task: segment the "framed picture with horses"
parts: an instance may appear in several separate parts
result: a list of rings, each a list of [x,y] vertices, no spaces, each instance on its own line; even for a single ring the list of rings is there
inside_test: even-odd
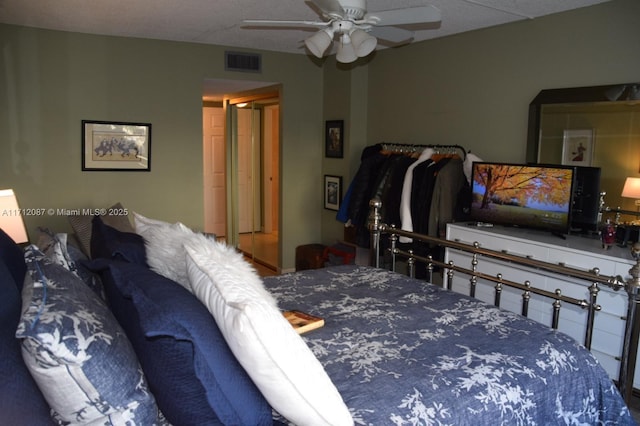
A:
[[[150,171],[151,157],[151,123],[138,123],[82,120],[82,171]]]

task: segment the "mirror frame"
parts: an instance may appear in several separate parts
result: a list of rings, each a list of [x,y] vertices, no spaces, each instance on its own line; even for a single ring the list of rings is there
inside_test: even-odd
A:
[[[626,83],[607,85],[567,88],[551,89],[541,90],[529,105],[526,154],[526,161],[529,163],[538,163],[539,134],[540,130],[541,112],[542,106],[546,104],[580,103],[599,102],[618,102],[618,100],[612,101],[606,97],[607,90],[626,85],[638,85],[637,81],[632,83]]]

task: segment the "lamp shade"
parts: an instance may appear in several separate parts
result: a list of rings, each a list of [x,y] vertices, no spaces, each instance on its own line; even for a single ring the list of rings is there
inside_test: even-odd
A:
[[[627,177],[623,188],[621,196],[623,197],[636,199],[640,199],[640,178]]]
[[[375,48],[377,44],[377,39],[366,32],[360,29],[356,29],[350,34],[351,42],[354,47],[356,55],[359,57],[364,57],[370,54]]]
[[[626,89],[626,85],[621,85],[617,86],[614,86],[605,91],[605,95],[609,101],[617,101],[621,97],[623,93]]]
[[[28,238],[22,217],[14,191],[10,188],[5,190],[0,190],[0,228],[12,238],[17,244],[28,242]]]
[[[323,55],[331,43],[333,38],[333,32],[329,30],[320,30],[310,37],[305,40],[305,44],[309,51],[318,58],[322,58]]]
[[[358,59],[355,49],[348,34],[342,34],[340,42],[337,48],[337,52],[336,57],[337,61],[341,63],[349,63],[353,62]]]

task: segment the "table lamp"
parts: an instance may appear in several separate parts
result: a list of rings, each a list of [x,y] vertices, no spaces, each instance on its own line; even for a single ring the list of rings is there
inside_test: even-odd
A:
[[[20,244],[28,242],[28,238],[22,217],[14,191],[10,188],[5,190],[0,190],[0,228],[12,238],[16,244]]]
[[[640,209],[640,178],[627,177],[623,188],[621,196],[627,198],[631,198],[635,199],[635,203],[636,207]]]

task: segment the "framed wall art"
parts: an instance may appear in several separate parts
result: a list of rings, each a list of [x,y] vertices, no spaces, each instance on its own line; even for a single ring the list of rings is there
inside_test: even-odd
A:
[[[340,176],[324,175],[324,207],[325,209],[338,211],[340,207],[340,204],[342,196],[342,177]]]
[[[151,141],[151,124],[145,123],[136,123],[101,121],[82,120],[82,171],[150,171]]]
[[[330,121],[326,121],[325,132],[325,156],[331,158],[343,158],[344,144],[344,122],[341,120],[332,120]]]
[[[562,165],[591,166],[594,148],[594,133],[593,129],[569,129],[563,131],[562,161]]]

